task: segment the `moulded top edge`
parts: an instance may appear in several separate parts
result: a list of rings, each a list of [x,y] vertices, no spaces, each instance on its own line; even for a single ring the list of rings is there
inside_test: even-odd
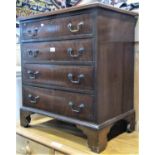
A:
[[[138,13],[134,12],[128,11],[121,9],[108,5],[107,5],[97,2],[93,3],[92,3],[84,5],[74,6],[75,7],[66,8],[50,12],[46,13],[43,13],[39,14],[26,17],[20,17],[19,19],[20,21],[25,20],[39,18],[48,16],[57,15],[61,14],[66,13],[77,11],[84,10],[84,9],[88,9],[98,7],[116,12],[127,14],[127,15],[138,16]]]

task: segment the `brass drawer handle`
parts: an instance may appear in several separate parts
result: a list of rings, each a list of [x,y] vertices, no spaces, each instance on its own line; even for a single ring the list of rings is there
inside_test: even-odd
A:
[[[28,56],[31,57],[37,57],[39,53],[39,50],[33,50],[29,49],[28,51],[27,49]]]
[[[81,112],[81,110],[85,107],[83,103],[82,103],[78,106],[76,107],[72,101],[69,101],[68,105],[70,106],[72,111],[77,113]]]
[[[79,32],[82,27],[83,24],[84,26],[84,22],[80,22],[75,26],[71,24],[73,23],[69,23],[67,26],[70,32],[74,33]]]
[[[68,73],[67,77],[70,82],[75,84],[79,84],[80,83],[83,78],[84,80],[85,75],[84,77],[84,74],[80,74],[77,76],[77,80],[73,80],[74,77],[72,73]]]
[[[28,30],[27,32],[28,36],[33,37],[37,36],[38,34],[38,28],[37,27],[31,30]]]
[[[84,48],[83,47],[79,48],[78,53],[79,54],[73,54],[73,49],[72,48],[68,48],[67,51],[68,56],[69,56],[73,58],[77,58],[81,55],[83,54],[84,50]]]
[[[36,104],[38,100],[38,99],[41,97],[37,96],[36,97],[31,94],[28,94],[28,97],[30,101],[30,103],[35,104]]]
[[[36,79],[36,78],[39,73],[39,71],[34,71],[28,70],[27,72],[29,75],[29,79]]]

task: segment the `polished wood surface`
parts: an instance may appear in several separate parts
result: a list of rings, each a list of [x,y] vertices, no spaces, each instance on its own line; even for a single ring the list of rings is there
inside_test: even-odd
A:
[[[94,119],[93,99],[94,101],[93,96],[86,95],[82,94],[72,93],[62,91],[52,90],[45,89],[36,87],[24,86],[23,89],[23,105],[26,106],[35,108],[40,109],[58,114],[60,114],[63,116],[67,116],[80,119],[83,120],[94,121],[95,117]],[[74,105],[70,105],[71,102]],[[84,106],[80,108],[81,105],[83,105]],[[31,98],[30,96],[31,94]]]
[[[100,44],[99,48],[100,52],[99,51],[97,55],[99,60],[97,63],[97,72],[100,72],[97,77],[96,81],[98,89],[98,95],[97,93],[98,98],[99,106],[97,114],[98,114],[98,122],[101,122],[113,117],[114,117],[122,113],[124,113],[131,109],[133,109],[133,81],[134,57],[133,43],[107,43],[103,44]],[[103,113],[102,114],[102,109],[108,109]],[[102,78],[100,77],[104,77],[104,81]]]
[[[28,120],[29,116],[24,118],[28,111],[46,115],[62,121],[70,122],[78,126],[88,137],[88,144],[92,151],[99,153],[106,147],[107,143],[106,137],[113,128],[118,122],[120,123],[118,131],[126,131],[130,132],[134,130],[135,126],[135,113],[133,105],[134,59],[134,31],[136,20],[136,14],[125,13],[114,9],[103,7],[98,4],[68,12],[63,14],[56,12],[60,15],[55,14],[40,16],[24,20],[21,20],[21,45],[23,54],[27,50],[29,50],[29,46],[23,49],[27,44],[31,46],[33,42],[36,49],[30,49],[33,51],[27,52],[35,58],[39,55],[38,49],[49,42],[53,42],[56,47],[58,42],[65,44],[65,47],[74,43],[76,44],[74,48],[77,48],[77,40],[86,39],[83,43],[86,44],[91,44],[90,51],[92,54],[87,57],[86,61],[81,61],[78,63],[76,61],[64,60],[67,58],[63,53],[64,61],[57,59],[50,63],[42,56],[38,62],[30,61],[22,61],[23,90],[24,103],[21,112],[22,120],[21,125],[25,125]],[[67,52],[72,57],[79,57],[79,55],[70,48]],[[79,114],[74,115],[69,111],[71,110]],[[79,98],[83,99],[85,103],[80,103],[83,102]],[[88,43],[87,40],[94,40]],[[26,85],[33,86],[28,88]],[[86,110],[83,108],[87,105]],[[55,50],[52,47],[51,51]],[[70,103],[69,99],[73,100]],[[67,107],[66,102],[69,102]],[[64,91],[61,93],[58,91]]]
[[[84,62],[93,60],[93,40],[91,39],[81,39],[79,40],[73,40],[67,41],[69,40],[64,41],[46,42],[36,43],[32,43],[22,44],[22,48],[21,46],[23,52],[22,55],[24,61],[29,62],[33,62],[42,63],[40,62],[48,63],[60,61],[82,61]]]
[[[101,8],[107,10],[113,11],[115,13],[120,13],[128,15],[137,16],[138,16],[138,13],[133,12],[131,11],[127,11],[123,9],[121,9],[108,5],[103,4],[103,3],[96,2],[94,3],[86,4],[79,6],[71,7],[67,8],[54,11],[49,13],[39,14],[40,15],[35,15],[27,17],[21,17],[20,20],[32,19],[37,18],[43,17],[45,16],[60,15],[58,14],[68,13],[68,12],[70,13],[75,11],[79,11],[89,9],[93,7]]]
[[[68,36],[84,34],[88,34],[92,33],[93,18],[92,15],[86,14],[81,15],[76,15],[71,17],[59,18],[51,18],[48,20],[36,21],[24,23],[21,25],[22,31],[21,36],[21,40],[36,40],[53,38],[58,37]],[[70,29],[73,30],[79,29],[77,30],[79,31],[75,31],[71,32]],[[69,28],[68,25],[71,24],[71,27]],[[81,21],[83,23],[80,25]],[[79,25],[79,28],[78,27]]]
[[[88,140],[88,145],[93,152],[95,152],[99,153],[106,148],[107,144],[107,135],[109,132],[111,127],[109,126],[103,129],[98,131],[92,130],[88,128],[81,126],[77,125],[78,128],[82,130],[85,135],[87,136]]]
[[[94,89],[94,71],[93,67],[89,66],[65,66],[41,64],[25,64],[23,68],[23,81],[26,82],[40,83],[48,85],[55,85],[65,87],[88,90],[90,90]],[[69,79],[69,75],[72,75],[71,79],[70,77]],[[79,75],[83,75],[83,77],[82,77]]]
[[[87,154],[94,155],[98,155],[95,153],[91,152],[87,146],[87,144],[86,139],[69,133],[64,129],[63,128],[55,127],[49,122],[48,124],[44,123],[51,120],[52,119],[48,117],[38,116],[33,116],[31,124],[31,128],[26,128],[26,129],[22,127],[17,122],[16,130],[17,134],[25,137],[45,146],[51,148],[51,150],[56,149],[57,151],[61,151],[68,154],[75,155],[89,155]],[[138,132],[134,132],[130,134],[124,133],[110,140],[105,150],[100,153],[102,155],[138,155]]]
[[[100,44],[105,42],[119,43],[129,43],[134,41],[134,37],[135,23],[137,19],[135,17],[124,14],[115,13],[115,14],[109,11],[104,11],[101,9],[100,8],[97,12],[97,23],[96,27],[97,27],[98,40],[98,44],[101,45],[103,44]],[[131,32],[133,33],[128,33]],[[105,35],[100,35],[103,34]]]

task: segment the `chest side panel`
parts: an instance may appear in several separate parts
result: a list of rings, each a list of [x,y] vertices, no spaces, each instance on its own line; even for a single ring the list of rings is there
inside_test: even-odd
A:
[[[97,89],[97,122],[102,122],[106,121],[111,118],[115,117],[128,111],[133,109],[133,83],[134,53],[134,49],[133,51],[134,45],[133,43],[134,39],[134,32],[135,20],[133,16],[127,15],[106,10],[98,10],[97,26],[97,46],[96,61],[97,75],[96,79]]]

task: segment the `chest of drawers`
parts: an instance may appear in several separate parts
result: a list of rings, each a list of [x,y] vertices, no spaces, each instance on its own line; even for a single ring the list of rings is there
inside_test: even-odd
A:
[[[100,152],[106,147],[108,134],[116,123],[121,121],[125,122],[128,131],[133,131],[135,124],[134,118],[135,114],[133,104],[133,86],[134,52],[134,30],[136,19],[136,14],[107,6],[97,3],[74,8],[65,9],[51,13],[33,16],[28,18],[23,18],[20,20],[21,32],[22,81],[23,87],[23,106],[20,111],[21,125],[28,128],[31,118],[31,114],[36,113],[46,115],[65,122],[73,123],[86,134],[88,140],[88,144],[92,151],[96,152]]]

